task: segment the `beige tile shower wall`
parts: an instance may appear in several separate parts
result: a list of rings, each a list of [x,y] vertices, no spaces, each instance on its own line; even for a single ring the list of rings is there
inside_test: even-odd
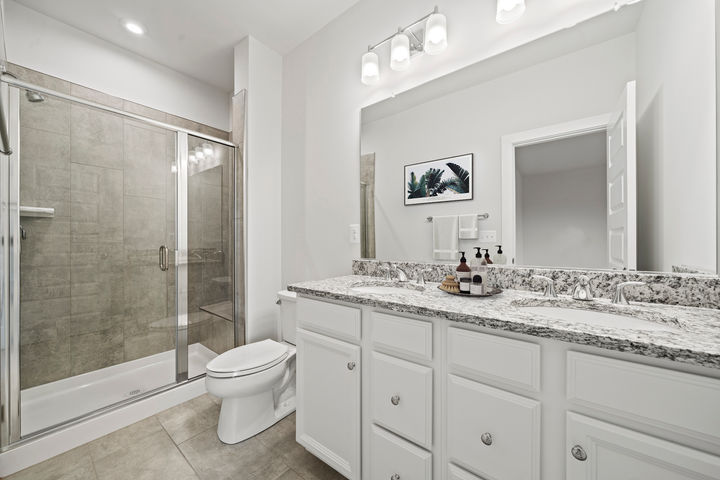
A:
[[[175,157],[175,142],[173,133],[129,119],[48,97],[43,103],[30,104],[23,95],[21,99],[21,205],[55,207],[54,218],[20,218],[27,235],[21,249],[21,388],[27,388],[172,349],[175,341],[174,321],[167,322],[175,315],[175,277],[157,269],[157,249],[162,243],[174,248],[174,182],[169,169]],[[227,139],[229,134],[26,69],[11,65],[9,70],[23,80],[120,109]],[[232,343],[232,329],[227,333],[224,323],[209,321],[203,340],[210,349],[223,349],[226,336]]]

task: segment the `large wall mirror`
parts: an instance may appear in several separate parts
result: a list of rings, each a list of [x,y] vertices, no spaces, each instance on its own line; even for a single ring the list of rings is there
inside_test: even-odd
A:
[[[382,260],[451,262],[458,258],[456,251],[474,252],[473,247],[487,248],[495,258],[508,264],[550,267],[704,273],[716,275],[717,209],[715,0],[646,0],[607,13],[362,109],[360,172],[362,257]],[[498,245],[502,245],[503,255],[497,255]]]

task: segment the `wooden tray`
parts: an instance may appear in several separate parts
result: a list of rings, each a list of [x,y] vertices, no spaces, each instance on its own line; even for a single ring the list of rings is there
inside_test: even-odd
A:
[[[502,293],[502,289],[496,288],[491,288],[488,290],[486,290],[486,293],[481,295],[476,294],[462,293],[448,292],[442,289],[438,286],[437,288],[443,292],[452,295],[466,297],[488,297],[496,295]]]

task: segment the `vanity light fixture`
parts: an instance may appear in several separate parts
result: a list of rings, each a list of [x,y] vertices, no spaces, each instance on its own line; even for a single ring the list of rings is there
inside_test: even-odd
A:
[[[195,147],[194,152],[195,158],[198,160],[203,160],[205,157],[205,155],[202,148],[198,146],[199,147]]]
[[[123,23],[125,29],[134,34],[139,36],[144,35],[145,31],[144,27],[138,23],[130,20],[128,20]]]
[[[361,82],[366,85],[374,85],[379,81],[380,73],[379,58],[375,50],[382,45],[390,42],[390,69],[397,71],[402,71],[409,68],[412,56],[422,53],[427,53],[432,56],[441,53],[447,48],[447,28],[446,17],[435,8],[432,12],[407,26],[398,28],[397,32],[381,41],[368,47],[368,51],[362,56],[361,65]]]
[[[194,164],[198,163],[198,159],[196,157],[194,153],[190,153],[192,154],[189,154],[188,159],[189,163]]]
[[[526,6],[525,5],[525,0],[497,0],[496,21],[500,24],[509,24],[517,20],[524,14]]]
[[[213,155],[214,151],[213,152],[213,147],[208,143],[203,143],[202,146],[202,150],[205,156],[209,157]]]

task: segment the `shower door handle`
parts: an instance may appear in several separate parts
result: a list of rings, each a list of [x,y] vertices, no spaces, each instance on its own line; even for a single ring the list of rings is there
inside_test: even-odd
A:
[[[167,271],[169,268],[169,250],[167,246],[163,245],[159,247],[159,267],[161,271]]]

